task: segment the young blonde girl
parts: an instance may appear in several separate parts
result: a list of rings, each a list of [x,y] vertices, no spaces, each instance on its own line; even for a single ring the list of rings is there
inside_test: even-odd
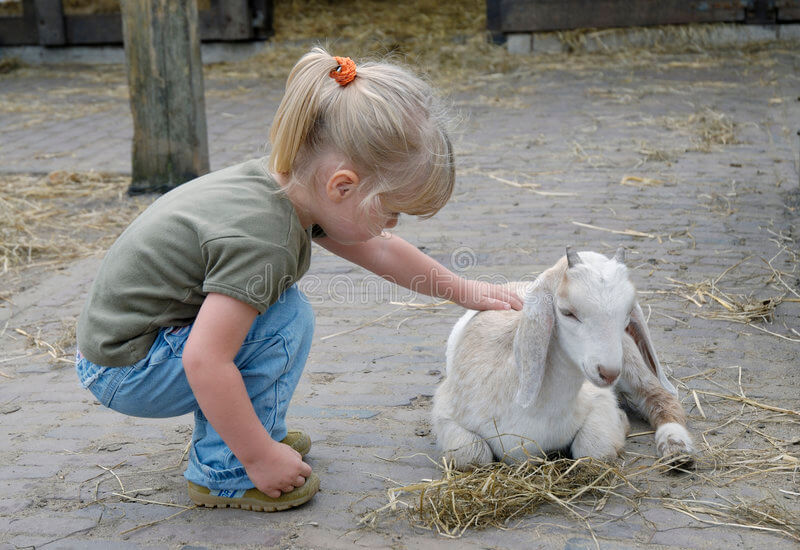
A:
[[[257,159],[198,178],[163,195],[130,225],[108,252],[94,282],[78,324],[77,372],[81,381],[104,405],[127,415],[164,418],[194,412],[195,426],[186,476],[191,500],[200,505],[272,511],[296,506],[310,499],[319,487],[319,480],[302,458],[311,445],[305,433],[287,431],[284,416],[308,355],[314,323],[310,306],[294,284],[308,269],[311,240],[340,256],[407,288],[475,309],[522,308],[519,298],[498,286],[460,278],[401,238],[383,232],[396,225],[400,212],[429,218],[445,205],[454,186],[453,151],[432,89],[405,69],[386,63],[355,64],[316,48],[301,58],[291,73],[270,133],[272,148],[269,159]]]

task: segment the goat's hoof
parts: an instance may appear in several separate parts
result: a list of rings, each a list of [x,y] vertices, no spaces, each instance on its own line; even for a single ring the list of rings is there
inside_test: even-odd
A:
[[[662,464],[668,467],[668,469],[681,469],[692,465],[694,461],[693,455],[694,453],[691,437],[685,427],[677,423],[666,423],[659,427],[656,431],[655,437],[657,449],[660,456]]]
[[[694,465],[694,455],[685,453],[679,453],[666,455],[662,455],[659,461],[661,466],[667,471],[682,472]]]
[[[492,456],[487,460],[483,457],[473,458],[464,456],[457,452],[449,451],[444,454],[445,460],[451,469],[458,471],[468,473],[493,461]]]

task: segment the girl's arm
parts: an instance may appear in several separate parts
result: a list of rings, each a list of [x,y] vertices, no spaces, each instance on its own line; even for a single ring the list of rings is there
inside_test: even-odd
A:
[[[186,343],[182,359],[188,381],[203,413],[234,454],[243,464],[250,479],[259,490],[274,498],[302,484],[311,471],[310,466],[303,462],[299,453],[290,447],[273,440],[256,415],[241,375],[233,361],[258,313],[253,307],[222,294],[210,293],[204,300]]]
[[[494,309],[522,309],[522,301],[515,293],[502,286],[480,281],[468,280],[455,274],[411,244],[396,235],[385,233],[383,235],[355,245],[345,245],[338,243],[327,237],[315,239],[316,242],[328,250],[396,284],[430,296],[450,300],[466,308],[479,310]]]

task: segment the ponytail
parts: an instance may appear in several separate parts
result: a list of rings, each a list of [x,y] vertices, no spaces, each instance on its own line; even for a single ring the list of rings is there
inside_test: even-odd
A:
[[[269,170],[279,173],[291,173],[299,148],[304,142],[318,117],[321,89],[326,85],[336,85],[326,76],[338,65],[336,60],[321,48],[316,48],[304,55],[294,67],[288,78],[285,92],[272,124],[269,137],[272,148],[269,159]]]

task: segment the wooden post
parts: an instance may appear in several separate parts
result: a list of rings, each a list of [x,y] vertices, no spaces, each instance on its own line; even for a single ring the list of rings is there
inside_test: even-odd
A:
[[[64,45],[66,41],[63,12],[62,0],[35,0],[36,17],[38,28],[38,38],[41,45],[49,46]]]
[[[196,0],[121,0],[122,23],[134,132],[132,151],[132,183],[129,189],[130,194],[163,192],[209,171],[208,148],[200,44],[197,28]]]

